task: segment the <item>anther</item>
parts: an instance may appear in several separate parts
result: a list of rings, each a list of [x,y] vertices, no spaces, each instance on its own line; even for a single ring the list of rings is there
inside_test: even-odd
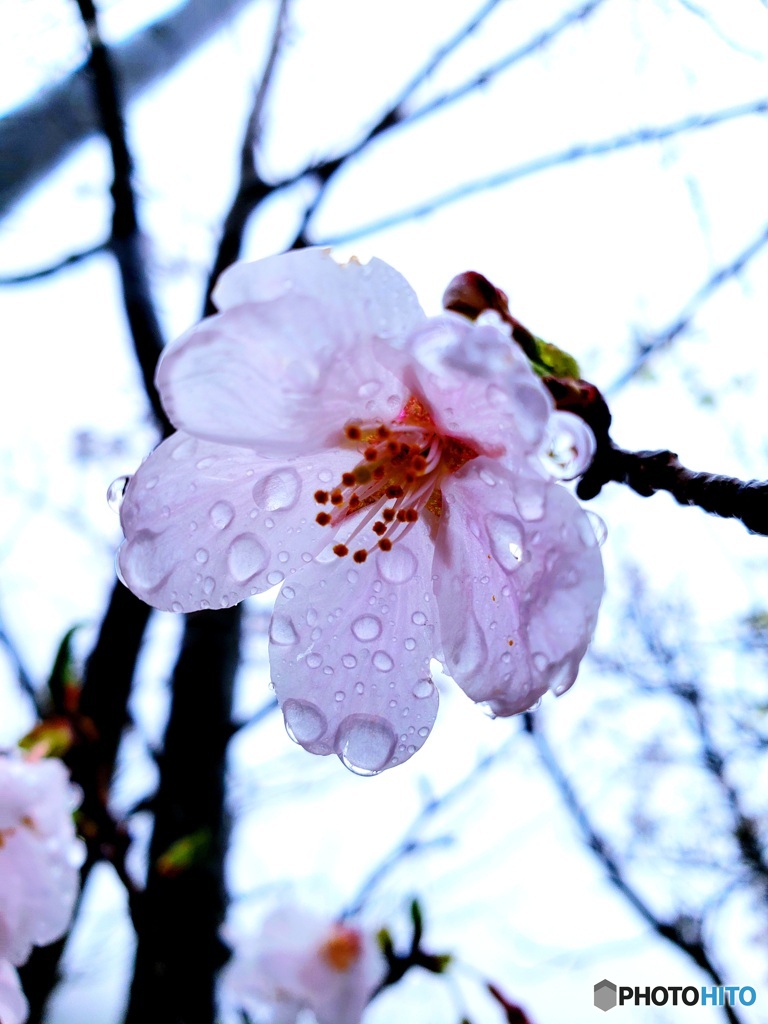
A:
[[[385,522],[392,522],[395,517],[395,510],[390,508],[385,508],[382,512],[382,517]]]
[[[418,510],[415,508],[410,508],[406,510],[405,521],[410,522],[415,522],[418,520],[419,516]]]
[[[353,473],[349,472],[345,472],[342,476],[342,483],[346,486],[353,486],[355,482],[355,477]]]
[[[392,485],[387,488],[386,493],[388,497],[393,498],[397,498],[402,496],[404,492],[402,487],[398,485]],[[333,495],[332,498],[333,501]]]
[[[334,490],[331,494],[330,499],[332,504],[339,505],[343,503],[343,496],[339,490]]]
[[[385,438],[389,437],[390,433],[389,429],[383,424],[378,427],[377,433],[380,438]]]
[[[356,493],[352,493],[349,498],[348,503],[350,509],[356,509],[360,504],[360,498]]]
[[[405,522],[407,517],[406,509],[401,509],[397,511],[396,517],[399,522]]]
[[[333,547],[333,552],[339,557],[345,557],[348,553],[348,548],[343,544],[338,544]]]
[[[376,461],[377,457],[377,453],[375,448],[369,446],[364,452],[364,457],[368,462]]]
[[[360,549],[354,552],[353,557],[354,561],[358,563],[362,563],[366,561],[367,557],[367,551],[364,549]]]
[[[380,536],[386,532],[387,528],[386,524],[381,521],[376,521],[373,525],[372,529],[374,533]]]
[[[351,425],[346,428],[346,435],[348,439],[356,441],[361,439],[361,432],[358,426]]]
[[[319,490],[314,493],[314,498],[317,503],[323,504],[327,503],[329,499],[329,493],[323,490]]]
[[[330,524],[331,520],[331,515],[326,512],[319,512],[316,516],[316,521],[319,525],[324,526]]]
[[[392,543],[390,539],[386,538],[382,538],[382,539],[378,541],[378,547],[383,551],[390,551],[392,547]]]

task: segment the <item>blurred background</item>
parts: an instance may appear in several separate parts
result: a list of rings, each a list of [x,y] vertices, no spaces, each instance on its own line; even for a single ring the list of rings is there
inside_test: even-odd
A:
[[[604,520],[607,591],[593,648],[569,694],[545,700],[531,719],[490,720],[443,676],[439,721],[426,748],[403,767],[368,780],[293,746],[273,705],[265,648],[273,592],[229,612],[189,619],[139,609],[114,578],[120,523],[104,496],[112,479],[131,473],[162,435],[145,386],[159,348],[201,317],[212,278],[237,256],[251,259],[303,245],[331,245],[336,259],[380,257],[404,273],[431,314],[455,273],[476,269],[509,295],[511,312],[537,334],[571,352],[610,403],[615,441],[629,449],[671,448],[690,468],[748,478],[768,478],[765,420],[768,337],[768,4],[763,0],[445,0],[440,4],[410,0],[102,0],[96,13],[85,0],[0,0],[0,300],[4,361],[0,384],[0,747],[11,748],[44,716],[63,710],[62,681],[82,695],[81,710],[100,730],[96,753],[80,733],[65,756],[88,797],[83,815],[90,828],[84,899],[67,943],[28,964],[33,1020],[103,1024],[142,1019],[130,979],[163,963],[200,955],[210,984],[219,954],[203,941],[222,914],[221,881],[226,882],[228,927],[246,932],[286,898],[335,914],[354,907],[367,925],[408,941],[410,900],[420,899],[429,951],[455,956],[445,976],[414,970],[372,1002],[364,1020],[486,1024],[511,1019],[486,987],[492,981],[537,1024],[594,1021],[593,985],[605,977],[621,985],[750,985],[758,992],[754,1007],[624,1007],[627,1021],[768,1022],[768,549],[742,526],[611,484],[589,505]],[[158,858],[201,829],[213,840],[201,866],[192,854],[180,874],[205,879],[178,894]]]

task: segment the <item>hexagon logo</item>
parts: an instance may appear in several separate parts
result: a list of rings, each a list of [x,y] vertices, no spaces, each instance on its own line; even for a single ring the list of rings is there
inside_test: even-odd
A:
[[[616,1006],[617,1000],[617,986],[604,978],[602,981],[594,985],[594,1005],[601,1010],[606,1011]]]

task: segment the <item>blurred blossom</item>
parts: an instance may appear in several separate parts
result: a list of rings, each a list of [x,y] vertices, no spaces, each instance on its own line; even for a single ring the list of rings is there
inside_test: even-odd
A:
[[[117,558],[123,580],[138,596],[160,609],[183,611],[226,607],[283,582],[269,631],[272,678],[291,738],[316,754],[334,753],[359,774],[372,774],[408,759],[426,741],[437,714],[438,695],[430,676],[430,658],[437,657],[472,700],[485,703],[494,715],[512,715],[533,706],[548,688],[560,695],[573,683],[594,628],[603,588],[602,562],[592,524],[573,497],[553,477],[583,473],[595,448],[590,430],[578,419],[556,412],[546,389],[499,319],[474,322],[454,312],[427,319],[407,281],[384,262],[336,264],[326,250],[304,250],[228,269],[213,294],[220,313],[203,321],[166,350],[156,377],[165,408],[179,431],[151,454],[127,486],[120,514],[126,538]]]
[[[358,1024],[369,1001],[384,979],[388,967],[374,935],[295,906],[283,906],[270,913],[257,935],[233,940],[234,949],[233,958],[224,973],[222,982],[225,1001],[253,1016],[259,1024],[294,1024],[303,1010],[311,1010],[319,1024]]]
[[[79,869],[84,857],[83,843],[76,838],[72,814],[79,802],[79,792],[70,782],[67,770],[61,761],[54,759],[32,759],[14,755],[0,755],[0,958],[19,966],[27,960],[34,945],[45,945],[61,937],[68,928],[79,889]]]
[[[22,990],[17,972],[11,964],[4,960],[0,960],[0,1023],[5,1024],[23,1024],[28,1015],[28,1004]]]

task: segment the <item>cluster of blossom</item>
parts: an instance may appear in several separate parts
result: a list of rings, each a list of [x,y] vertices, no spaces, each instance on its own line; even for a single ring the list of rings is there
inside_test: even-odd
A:
[[[27,1004],[15,969],[27,960],[34,945],[45,945],[61,937],[69,926],[79,887],[79,867],[83,859],[83,844],[76,838],[72,814],[79,802],[79,792],[71,785],[66,767],[59,760],[0,754],[0,1021],[4,1024],[22,1024],[27,1015]]]
[[[592,523],[568,490],[553,478],[583,473],[594,453],[594,437],[579,417],[555,410],[550,395],[499,318],[472,320],[453,312],[427,318],[406,280],[383,262],[336,264],[325,250],[303,250],[228,269],[213,294],[220,313],[201,322],[165,350],[156,378],[162,401],[177,433],[154,450],[127,485],[120,515],[126,539],[117,558],[122,579],[134,593],[156,607],[177,612],[226,607],[282,583],[270,628],[271,676],[290,736],[313,754],[336,753],[351,770],[370,775],[405,761],[423,745],[435,721],[439,697],[430,673],[430,658],[436,657],[469,697],[502,716],[530,709],[548,689],[560,695],[572,684],[593,632],[603,588],[602,563]],[[554,475],[544,464],[552,453],[559,464]]]
[[[233,957],[222,978],[223,1001],[231,1007],[245,1012],[260,1024],[295,1024],[304,1011],[311,1011],[318,1024],[358,1024],[368,1003],[386,976],[387,964],[374,935],[358,928],[334,921],[300,906],[286,905],[275,909],[265,920],[259,934],[232,938]]]

